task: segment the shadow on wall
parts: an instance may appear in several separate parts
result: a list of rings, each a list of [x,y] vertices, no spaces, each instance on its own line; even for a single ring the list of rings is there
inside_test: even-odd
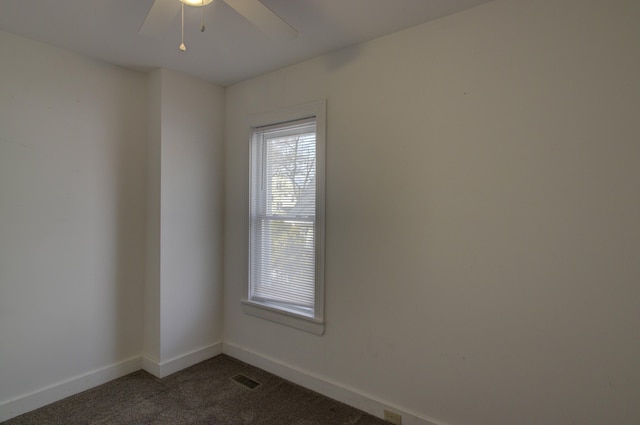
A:
[[[146,125],[140,125],[138,115],[128,113],[130,97],[127,93],[136,92],[136,87],[118,86],[121,91],[116,96],[121,106],[114,111],[114,116],[109,118],[114,121],[113,125],[117,132],[114,137],[117,143],[109,159],[113,165],[116,193],[112,194],[116,202],[114,207],[115,221],[115,236],[113,258],[115,262],[113,281],[114,290],[108,295],[113,298],[107,301],[112,303],[114,312],[110,338],[113,342],[113,358],[122,358],[137,355],[142,348],[143,335],[142,331],[146,252],[146,184],[147,175],[146,152]],[[140,99],[143,112],[146,99]],[[131,347],[139,347],[138,352],[131,352]]]

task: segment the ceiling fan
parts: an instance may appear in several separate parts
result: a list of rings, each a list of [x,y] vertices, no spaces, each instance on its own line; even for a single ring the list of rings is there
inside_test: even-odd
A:
[[[217,1],[223,1],[250,22],[268,35],[275,38],[292,38],[297,35],[297,31],[259,0],[215,0]],[[184,6],[197,7],[205,7],[214,0],[155,0],[152,5],[139,31],[140,34],[148,36],[157,36],[163,33],[171,24],[182,8],[183,26],[184,29]],[[185,51],[184,42],[180,46],[180,50]],[[204,31],[204,23],[203,23],[200,31]]]

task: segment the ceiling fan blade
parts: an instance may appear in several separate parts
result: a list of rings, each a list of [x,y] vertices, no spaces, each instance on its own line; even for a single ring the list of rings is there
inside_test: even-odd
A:
[[[297,36],[297,31],[265,5],[260,0],[225,0],[226,3],[261,30],[271,36],[279,38],[293,38]]]
[[[165,32],[170,25],[180,10],[180,2],[177,0],[155,0],[144,21],[139,31],[140,34],[147,36],[158,36]]]

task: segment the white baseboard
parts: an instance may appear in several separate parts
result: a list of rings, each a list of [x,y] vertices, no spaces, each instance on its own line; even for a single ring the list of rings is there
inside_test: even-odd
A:
[[[136,356],[117,363],[101,368],[86,373],[21,396],[6,401],[0,402],[0,422],[2,422],[70,396],[126,375],[141,369],[142,362],[140,356]]]
[[[221,341],[195,350],[173,358],[162,362],[156,360],[145,355],[142,356],[142,369],[159,378],[163,378],[181,370],[206,360],[222,353],[223,345]]]
[[[317,392],[331,398],[364,411],[376,417],[383,418],[385,409],[391,410],[402,415],[402,425],[446,425],[432,419],[428,419],[421,415],[411,412],[404,408],[385,402],[365,393],[302,369],[284,363],[269,357],[250,351],[228,342],[224,342],[222,352],[244,362],[260,368],[299,385]]]
[[[134,372],[143,369],[156,376],[161,378],[193,365],[222,353],[222,342],[218,342],[163,362],[158,362],[145,356],[136,356],[122,361],[69,379],[15,398],[0,402],[0,423],[15,417],[62,399]]]
[[[75,394],[105,383],[141,369],[161,378],[223,353],[274,374],[297,384],[381,418],[386,408],[402,415],[402,424],[407,425],[446,425],[412,412],[407,409],[385,402],[363,392],[307,371],[260,354],[250,351],[228,342],[218,342],[163,362],[159,362],[146,356],[136,356],[111,365],[72,378],[27,394],[0,403],[0,422],[2,422]]]

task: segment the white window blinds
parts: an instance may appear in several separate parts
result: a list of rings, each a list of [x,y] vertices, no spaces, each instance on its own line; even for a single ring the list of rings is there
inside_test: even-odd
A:
[[[250,245],[249,284],[249,300],[314,318],[316,288],[316,241],[317,231],[316,208],[316,174],[317,166],[316,143],[316,118],[300,120],[254,129],[251,148],[250,217],[249,240]]]

